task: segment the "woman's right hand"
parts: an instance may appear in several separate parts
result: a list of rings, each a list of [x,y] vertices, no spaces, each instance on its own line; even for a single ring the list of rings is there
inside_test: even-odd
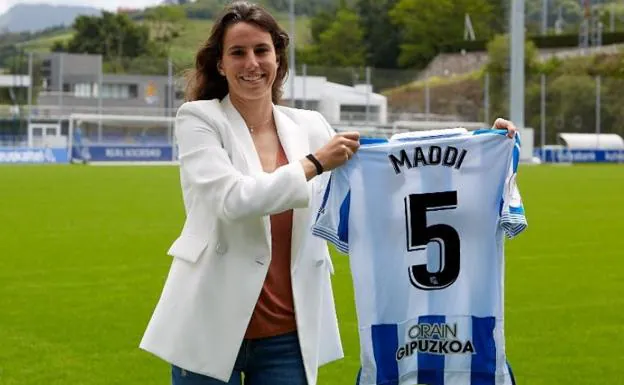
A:
[[[360,136],[359,132],[353,131],[351,132],[344,132],[338,133],[331,138],[330,141],[316,151],[314,155],[321,165],[324,171],[330,171],[342,165],[351,158],[358,149],[360,145],[359,142]],[[308,180],[316,174],[316,170],[312,162],[307,159],[305,159],[306,164],[304,166]]]

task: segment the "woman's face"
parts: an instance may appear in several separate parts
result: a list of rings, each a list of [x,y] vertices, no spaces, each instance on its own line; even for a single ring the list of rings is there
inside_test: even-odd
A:
[[[226,77],[231,97],[243,100],[254,100],[264,98],[271,100],[273,85],[279,65],[272,39],[270,34],[254,24],[243,22],[239,22],[227,27],[224,37],[222,57],[218,64],[218,69],[222,76]]]

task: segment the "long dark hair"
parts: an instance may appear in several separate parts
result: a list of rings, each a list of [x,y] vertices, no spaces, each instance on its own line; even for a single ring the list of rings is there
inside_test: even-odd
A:
[[[210,36],[197,53],[195,61],[195,68],[187,72],[186,81],[185,100],[190,101],[215,99],[213,98],[223,99],[229,91],[226,78],[218,73],[217,64],[223,55],[223,42],[226,30],[230,26],[239,22],[251,23],[268,32],[271,36],[279,63],[275,80],[272,86],[272,100],[274,104],[278,104],[282,96],[282,88],[285,76],[288,72],[287,49],[289,42],[289,38],[286,32],[282,30],[273,16],[261,6],[245,1],[235,1],[226,7],[212,28]]]

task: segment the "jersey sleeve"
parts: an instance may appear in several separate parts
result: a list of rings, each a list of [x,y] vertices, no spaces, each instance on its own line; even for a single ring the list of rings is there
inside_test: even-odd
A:
[[[519,138],[516,134],[516,142],[513,149],[512,159],[506,179],[502,198],[502,202],[500,216],[500,225],[509,239],[513,238],[525,230],[527,226],[525,211],[522,200],[516,180],[518,169],[518,165],[520,153],[520,143]]]
[[[350,199],[350,190],[347,177],[343,167],[332,171],[330,178],[325,188],[323,199],[318,211],[316,219],[312,227],[313,234],[326,240],[335,245],[337,249],[343,253],[348,254],[349,250],[348,239],[348,230]]]

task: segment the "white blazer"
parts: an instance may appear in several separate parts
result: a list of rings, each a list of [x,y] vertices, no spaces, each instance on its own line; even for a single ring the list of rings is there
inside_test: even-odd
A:
[[[271,173],[264,173],[246,123],[226,96],[221,102],[217,100],[188,102],[182,105],[177,113],[175,133],[179,149],[181,184],[186,213],[186,219],[180,235],[168,251],[173,261],[160,298],[140,344],[141,348],[179,367],[224,381],[229,380],[241,344],[268,270],[271,255],[270,214],[294,208],[293,218],[291,275],[297,328],[308,384],[316,385],[318,366],[343,357],[330,279],[333,269],[326,242],[311,235],[310,229],[328,172],[307,182],[299,160],[328,142],[334,132],[324,118],[317,112],[274,106],[273,111],[279,138],[290,163]]]

